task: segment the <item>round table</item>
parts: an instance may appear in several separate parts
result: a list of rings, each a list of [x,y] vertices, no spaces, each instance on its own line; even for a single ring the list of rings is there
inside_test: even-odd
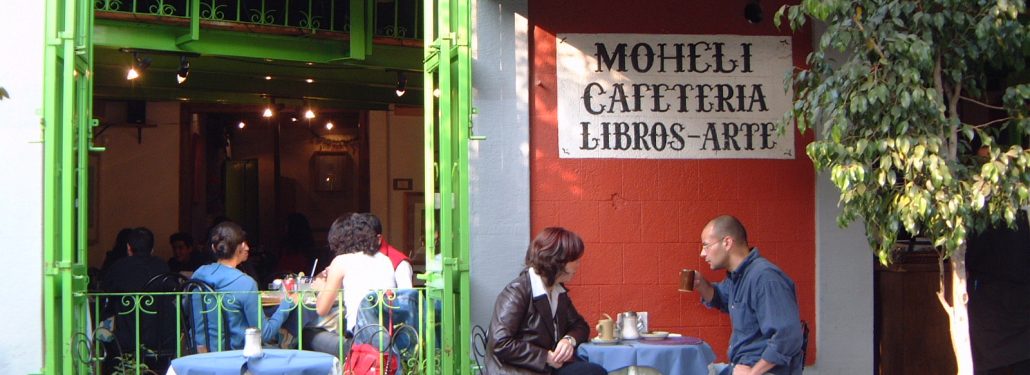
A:
[[[579,345],[577,352],[578,356],[590,362],[598,364],[610,372],[628,369],[631,374],[645,368],[653,369],[665,375],[706,375],[708,371],[708,365],[714,361],[716,357],[710,346],[699,339],[686,337],[671,337],[664,340],[651,341],[639,340],[624,340],[616,344],[598,344],[586,343]],[[638,372],[646,374],[647,370]]]
[[[264,349],[264,355],[260,358],[246,359],[240,350],[197,354],[186,356],[173,360],[166,375],[239,375],[243,373],[256,375],[269,374],[285,374],[319,375],[342,374],[342,367],[338,359],[334,356],[323,353],[308,351],[296,350]]]

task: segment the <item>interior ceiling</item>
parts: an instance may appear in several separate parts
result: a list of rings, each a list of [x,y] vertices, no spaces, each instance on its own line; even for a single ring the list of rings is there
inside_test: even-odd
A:
[[[97,46],[94,55],[94,98],[111,100],[174,100],[207,103],[246,104],[263,104],[274,98],[278,103],[310,101],[324,107],[352,109],[384,109],[392,104],[402,106],[422,106],[422,73],[418,71],[403,71],[407,90],[404,96],[398,97],[395,93],[400,70],[372,66],[341,63],[315,63],[236,57],[203,55],[189,58],[189,78],[181,84],[177,83],[176,74],[180,66],[180,55],[173,52],[138,52],[138,56],[148,58],[153,62],[134,80],[127,80],[126,75],[134,56],[123,49]]]

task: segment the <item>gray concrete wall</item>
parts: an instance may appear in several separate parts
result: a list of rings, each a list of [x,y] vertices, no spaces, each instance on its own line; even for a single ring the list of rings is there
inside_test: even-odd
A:
[[[4,261],[0,269],[0,285],[4,286],[3,301],[6,307],[0,310],[0,330],[6,339],[0,341],[0,374],[17,374],[38,373],[42,367],[42,165],[41,122],[43,91],[44,2],[36,0],[0,0],[0,42],[0,86],[10,93],[10,99],[0,100],[0,126],[4,130],[0,141],[0,160],[4,161],[3,176],[0,185],[0,250]]]
[[[808,372],[822,375],[837,374],[874,374],[874,283],[874,258],[865,238],[863,225],[857,221],[844,230],[837,226],[839,191],[830,181],[828,174],[816,174],[816,315],[818,330],[815,337],[810,337],[810,342],[815,342],[818,352],[816,365]],[[816,24],[813,31],[815,47],[825,28],[825,24]],[[831,56],[839,61],[843,56]]]
[[[471,293],[472,323],[487,328],[497,294],[521,269],[526,247],[530,239],[529,212],[529,148],[528,77],[529,73],[528,46],[527,1],[484,0],[477,1],[474,10],[473,70],[474,104],[479,114],[474,117],[474,134],[487,136],[485,141],[473,141],[470,146],[471,272],[472,288]]]

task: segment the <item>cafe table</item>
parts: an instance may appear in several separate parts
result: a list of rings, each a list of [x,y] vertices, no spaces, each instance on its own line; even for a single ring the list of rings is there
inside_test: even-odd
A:
[[[342,367],[339,360],[334,356],[328,354],[317,352],[298,350],[264,349],[261,358],[245,358],[240,350],[205,353],[186,356],[172,360],[167,375],[236,375],[243,374],[262,375],[269,374],[326,375],[342,374]]]
[[[622,340],[613,344],[597,344],[589,342],[579,345],[577,355],[584,360],[601,365],[608,372],[625,372],[631,374],[653,374],[657,372],[664,375],[706,375],[708,371],[708,365],[714,361],[716,357],[710,345],[702,340],[692,337],[677,336],[658,340]]]

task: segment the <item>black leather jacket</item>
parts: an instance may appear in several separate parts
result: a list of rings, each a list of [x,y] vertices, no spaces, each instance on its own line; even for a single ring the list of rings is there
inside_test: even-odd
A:
[[[563,293],[559,295],[558,304],[554,318],[552,318],[549,300],[545,294],[534,299],[530,279],[526,269],[521,274],[504,288],[496,300],[493,316],[488,334],[487,352],[487,375],[516,374],[550,374],[553,369],[546,364],[547,352],[555,348],[558,340],[567,335],[573,337],[577,343],[585,342],[589,334],[589,327],[581,315],[577,312],[567,294]],[[559,334],[555,336],[555,323]]]

